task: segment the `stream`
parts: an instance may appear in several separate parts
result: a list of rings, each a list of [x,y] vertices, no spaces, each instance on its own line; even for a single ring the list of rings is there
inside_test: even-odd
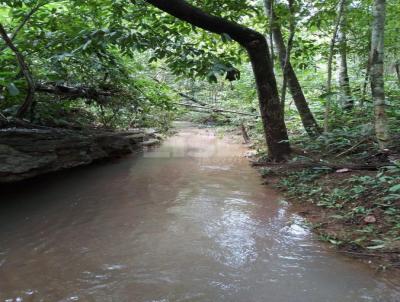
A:
[[[273,189],[261,185],[262,180],[243,155],[246,149],[240,144],[217,138],[212,130],[195,128],[181,123],[178,133],[165,141],[161,147],[111,162],[54,174],[4,188],[0,196],[0,301],[77,301],[132,302],[219,301],[255,302],[388,301],[400,301],[400,279],[392,273],[378,274],[365,264],[341,255],[317,240],[303,222]]]

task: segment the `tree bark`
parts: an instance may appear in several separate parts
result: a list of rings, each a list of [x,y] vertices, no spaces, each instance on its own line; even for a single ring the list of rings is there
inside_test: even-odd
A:
[[[19,109],[17,113],[17,117],[20,118],[24,117],[26,113],[27,113],[31,106],[34,101],[35,87],[35,83],[32,76],[28,66],[25,61],[23,56],[13,43],[9,37],[5,29],[0,22],[0,35],[5,42],[8,47],[13,51],[16,58],[19,66],[25,78],[27,85],[27,94],[24,102]]]
[[[395,67],[396,76],[397,76],[398,85],[400,86],[400,62],[396,62],[394,67]]]
[[[275,56],[274,49],[273,32],[272,28],[273,28],[275,20],[273,15],[268,13],[268,9],[269,8],[271,12],[273,11],[274,1],[275,0],[270,0],[268,6],[269,4],[268,8],[267,7],[267,0],[264,0],[265,7],[267,10],[267,14],[270,21],[269,32],[270,53],[271,55],[271,63],[274,69],[274,65]]]
[[[245,145],[246,143],[247,145],[250,141],[250,139],[246,130],[246,128],[244,124],[245,123],[241,123],[241,130]]]
[[[293,100],[298,111],[303,125],[308,134],[313,137],[318,135],[322,133],[322,130],[316,121],[309,107],[298,79],[296,74],[291,64],[290,60],[286,61],[287,51],[279,23],[277,23],[277,17],[273,13],[269,11],[271,7],[270,0],[264,0],[265,7],[268,15],[272,15],[274,20],[275,20],[274,25],[272,28],[275,45],[277,49],[279,56],[281,69],[285,71],[285,64],[286,66],[286,70],[287,82],[289,90],[293,98]]]
[[[8,123],[8,121],[6,117],[0,112],[0,128],[1,128],[7,125]]]
[[[374,0],[373,9],[373,18],[371,44],[371,76],[370,74],[372,95],[374,103],[375,119],[375,131],[379,146],[381,150],[387,149],[390,140],[386,110],[384,83],[384,41],[386,9],[386,0]]]
[[[332,80],[332,67],[334,52],[336,41],[337,36],[345,5],[346,0],[340,0],[337,11],[337,16],[334,30],[330,45],[328,61],[327,68],[328,69],[327,73],[328,73],[327,77],[326,94],[327,94],[326,101],[324,121],[324,132],[329,132],[329,126],[330,110],[331,104]]]
[[[345,110],[351,110],[354,106],[354,102],[352,98],[351,92],[350,81],[348,73],[347,54],[347,46],[346,23],[346,12],[344,6],[342,17],[340,23],[338,34],[339,46],[339,78],[340,96],[341,104]]]
[[[258,32],[230,21],[206,13],[200,9],[191,5],[185,1],[181,0],[146,0],[147,2],[172,15],[195,26],[217,34],[227,34],[234,40],[247,50],[253,69],[258,93],[260,110],[270,158],[275,161],[285,160],[289,155],[291,151],[290,145],[288,141],[288,136],[281,105],[275,77],[272,66],[266,39],[263,35]]]
[[[365,102],[367,98],[367,91],[370,75],[370,59],[369,57],[366,66],[364,80],[362,90],[362,94],[360,102],[360,107],[363,107]],[[370,44],[369,47],[370,48],[371,48]]]
[[[288,77],[288,65],[290,61],[291,49],[292,49],[295,32],[294,9],[294,0],[288,0],[289,4],[290,15],[289,36],[288,40],[285,54],[284,65],[282,68],[283,77],[283,81],[281,91],[281,101],[283,108],[285,108],[286,96]],[[273,9],[273,5],[271,5],[272,9],[272,15],[274,11]]]

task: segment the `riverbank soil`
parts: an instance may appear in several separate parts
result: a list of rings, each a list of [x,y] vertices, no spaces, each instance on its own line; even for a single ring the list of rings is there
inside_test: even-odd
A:
[[[350,163],[337,162],[333,164],[334,160],[326,159],[320,162],[299,160],[295,158],[286,163],[269,163],[259,159],[253,160],[253,165],[257,167],[268,184],[272,184],[282,192],[293,203],[294,207],[310,224],[315,233],[323,240],[335,245],[339,252],[355,257],[364,259],[369,263],[380,269],[395,268],[400,268],[400,180],[399,176],[400,166],[394,161],[390,163],[375,158],[373,165],[369,163],[358,163],[354,160]]]

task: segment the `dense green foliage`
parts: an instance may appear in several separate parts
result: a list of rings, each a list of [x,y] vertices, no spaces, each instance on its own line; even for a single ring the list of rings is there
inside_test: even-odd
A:
[[[13,42],[24,55],[36,81],[42,83],[60,83],[70,86],[82,86],[112,91],[113,96],[102,104],[65,99],[38,92],[35,120],[56,117],[59,113],[79,108],[86,111],[104,125],[126,127],[134,122],[141,123],[157,117],[157,123],[164,122],[174,115],[166,112],[177,112],[173,103],[179,101],[176,88],[218,108],[234,108],[251,112],[257,109],[255,89],[245,52],[230,41],[229,36],[222,36],[206,33],[157,10],[143,1],[65,1],[1,1],[0,19],[10,35],[23,23]],[[296,29],[291,59],[313,112],[322,124],[324,106],[327,96],[325,92],[326,68],[330,39],[336,16],[336,1],[300,1],[295,4],[295,15],[291,17],[287,4],[283,1],[275,4],[275,11],[280,19],[284,35],[288,34],[289,23],[292,17],[296,24]],[[368,87],[364,92],[366,66],[369,53],[371,13],[371,1],[358,1],[347,5],[347,52],[352,96],[356,102],[356,111],[344,114],[338,98],[333,104],[332,115],[329,120],[332,128],[345,125],[352,129],[360,123],[366,127],[372,122],[372,105]],[[400,9],[399,1],[391,0],[388,4],[386,39],[386,88],[393,131],[397,128],[399,93],[400,82],[395,72],[395,66],[398,62],[399,45],[397,16]],[[197,3],[203,10],[268,33],[268,19],[265,15],[262,2],[244,1],[209,1]],[[12,52],[2,46],[0,56],[1,65],[0,76],[1,109],[5,115],[13,115],[23,99],[25,83]],[[299,133],[299,121],[292,101],[289,97],[286,102],[286,120],[293,132]],[[225,75],[236,68],[240,70],[242,79],[231,83],[225,80]],[[339,96],[339,87],[334,83],[333,95]],[[278,83],[282,82],[280,69],[277,65]],[[152,81],[156,77],[167,80],[161,83]],[[242,120],[246,117],[231,116],[231,120]],[[256,119],[249,117],[246,122],[252,124]],[[26,20],[32,9],[34,13]]]

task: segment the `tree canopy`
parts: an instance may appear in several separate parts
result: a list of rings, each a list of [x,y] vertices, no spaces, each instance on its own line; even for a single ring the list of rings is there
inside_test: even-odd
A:
[[[301,122],[310,135],[320,134],[320,127],[325,123],[325,131],[331,132],[338,127],[367,127],[373,115],[373,95],[369,85],[371,63],[370,56],[373,14],[371,1],[219,1],[146,1],[142,0],[94,1],[21,0],[17,1],[1,1],[0,22],[11,43],[24,60],[35,87],[33,105],[23,117],[36,122],[62,118],[59,114],[74,111],[85,111],[88,119],[96,123],[116,127],[127,127],[136,123],[163,124],[166,128],[169,121],[188,109],[180,105],[182,98],[179,93],[195,95],[194,86],[207,90],[217,89],[214,105],[220,108],[260,112],[263,119],[250,121],[257,124],[263,121],[267,142],[275,140],[278,145],[287,140],[285,124],[289,126],[289,134],[299,130],[291,127]],[[389,117],[388,126],[393,134],[397,128],[400,76],[398,24],[397,17],[400,7],[399,0],[391,0],[386,3],[384,73],[386,98],[384,108]],[[13,50],[3,39],[0,45],[0,107],[3,116],[15,116],[29,93],[29,83]],[[252,50],[254,40],[261,41],[265,35],[268,41],[262,49]],[[354,108],[348,112],[343,96],[343,91]],[[331,88],[326,87],[329,67],[332,73]],[[260,110],[257,108],[256,85],[258,89]],[[370,112],[362,119],[357,112]],[[268,38],[274,31],[279,40]],[[249,66],[253,62],[254,81]],[[193,18],[191,8],[199,15]],[[212,104],[208,96],[202,100]],[[343,125],[343,115],[348,118]],[[285,98],[286,85],[289,95]],[[301,89],[302,99],[297,95]],[[241,120],[235,116],[230,120]],[[295,112],[297,107],[301,118]]]

